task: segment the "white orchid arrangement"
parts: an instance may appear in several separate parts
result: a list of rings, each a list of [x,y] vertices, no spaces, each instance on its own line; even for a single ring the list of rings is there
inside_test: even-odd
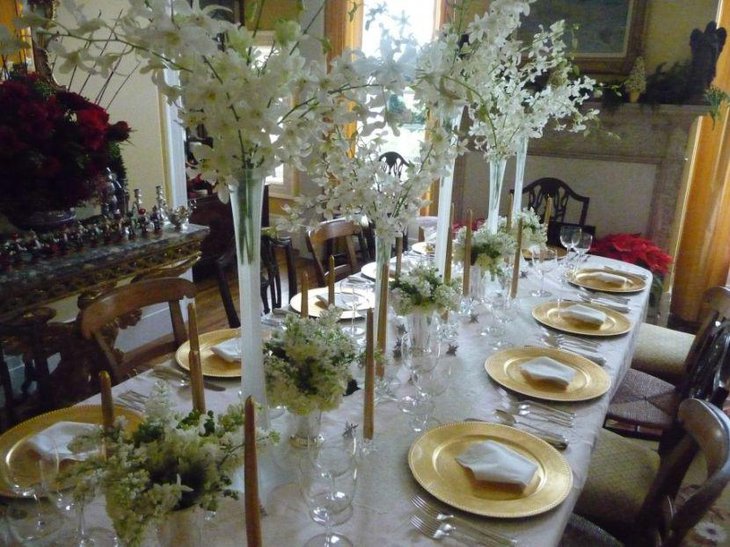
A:
[[[510,235],[516,243],[519,220],[522,221],[522,249],[528,249],[533,246],[544,246],[547,242],[547,229],[539,217],[532,208],[523,208],[516,216],[512,223],[510,230]],[[499,221],[499,231],[506,231],[507,223],[507,218],[501,217]]]
[[[571,77],[575,69],[570,61],[564,39],[564,26],[561,21],[534,35],[530,42],[522,42],[517,35],[521,17],[529,15],[529,6],[535,0],[494,0],[485,14],[467,22],[464,4],[456,4],[454,20],[443,29],[442,37],[426,46],[419,59],[414,86],[417,101],[440,123],[454,127],[455,116],[465,107],[471,123],[467,134],[458,135],[459,152],[463,150],[467,142],[482,152],[487,160],[503,159],[513,155],[520,140],[526,137],[539,137],[547,124],[552,121],[558,130],[585,131],[588,122],[597,117],[597,110],[581,111],[581,105],[588,99],[595,82],[587,77]]]
[[[244,412],[242,403],[231,405],[225,412],[217,416],[211,411],[205,414],[194,411],[186,415],[176,412],[171,403],[169,387],[164,382],[157,382],[146,405],[145,419],[133,432],[127,433],[123,419],[119,419],[111,431],[93,433],[75,438],[71,446],[77,452],[92,452],[92,456],[73,465],[65,478],[76,485],[74,495],[77,499],[87,499],[97,488],[104,494],[108,513],[119,536],[126,546],[141,545],[147,526],[162,519],[167,513],[196,505],[214,511],[221,496],[237,498],[237,494],[231,487],[233,471],[242,464]],[[277,435],[260,433],[257,442],[275,441]],[[104,442],[105,454],[97,450]]]
[[[395,132],[403,120],[394,114],[384,111],[386,117],[380,122],[377,116],[365,123],[362,119],[355,128],[338,125],[318,142],[317,150],[318,161],[309,168],[309,175],[321,188],[319,195],[299,198],[295,207],[289,209],[289,226],[309,225],[323,218],[332,218],[336,214],[358,221],[364,216],[375,225],[375,236],[390,241],[403,233],[409,220],[416,216],[421,208],[429,203],[423,198],[430,185],[445,173],[445,168],[454,160],[454,151],[447,129],[438,125],[427,127],[427,139],[420,143],[418,157],[407,158],[407,164],[400,176],[388,172],[385,163],[380,161],[386,136],[385,125]],[[400,73],[402,79],[394,86],[395,77],[385,77],[390,83],[387,88],[388,97],[401,96],[412,80],[417,56],[417,43],[404,29],[405,22],[400,20],[399,31],[393,32],[384,27],[381,34],[380,57],[386,60],[383,71]],[[384,5],[370,11],[371,18],[388,18]]]
[[[489,231],[486,224],[482,224],[478,229],[473,231],[472,236],[470,264],[478,266],[483,272],[488,273],[493,277],[499,274],[506,266],[505,260],[515,253],[516,241],[513,235],[502,230],[493,233]],[[466,227],[461,227],[456,235],[453,250],[453,256],[455,261],[463,263],[465,253]]]
[[[391,302],[396,313],[400,315],[406,315],[414,311],[436,311],[440,313],[445,311],[458,309],[459,301],[459,282],[455,280],[444,282],[437,269],[428,263],[420,263],[391,282]]]
[[[269,404],[286,406],[293,414],[304,415],[316,410],[325,411],[336,409],[340,405],[350,378],[349,365],[360,356],[356,344],[342,329],[338,322],[341,311],[333,307],[322,312],[318,318],[301,317],[290,313],[285,320],[284,329],[277,332],[264,344],[264,364]]]

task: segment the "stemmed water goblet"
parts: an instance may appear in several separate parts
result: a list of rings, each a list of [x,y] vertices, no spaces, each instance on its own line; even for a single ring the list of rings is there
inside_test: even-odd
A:
[[[351,546],[352,542],[344,535],[332,531],[333,527],[347,521],[352,515],[352,503],[355,493],[357,478],[357,452],[354,441],[343,438],[325,442],[320,445],[309,449],[307,454],[298,461],[298,476],[300,490],[308,508],[310,517],[317,523],[325,527],[326,531],[313,537],[305,543],[305,547],[334,546]]]
[[[53,504],[44,499],[53,487],[59,472],[59,459],[58,452],[51,438],[47,438],[43,450],[38,450],[29,443],[24,443],[15,448],[0,464],[0,470],[4,481],[19,498],[33,498],[32,509],[25,503],[17,502],[10,505],[6,517],[12,531],[23,543],[43,538],[57,531],[63,524],[63,520]]]
[[[362,326],[356,325],[356,319],[360,317],[358,309],[363,299],[365,298],[364,293],[372,290],[372,282],[363,278],[354,276],[350,276],[343,279],[339,282],[341,295],[345,298],[350,307],[351,317],[350,325],[347,331],[352,338],[360,340],[365,335],[365,330]]]
[[[567,254],[567,262],[571,261],[570,251],[575,251],[577,243],[579,243],[582,232],[581,228],[577,226],[562,226],[560,229],[560,243],[566,248]]]
[[[557,254],[555,250],[547,247],[535,247],[531,248],[532,260],[533,267],[536,269],[540,278],[540,288],[535,290],[531,291],[530,295],[537,297],[547,297],[552,296],[551,292],[545,290],[544,285],[545,275],[553,270],[557,265]]]
[[[592,245],[593,239],[593,235],[586,232],[582,232],[578,242],[575,247],[576,251],[578,255],[577,262],[579,262],[583,260],[586,254],[590,249]]]

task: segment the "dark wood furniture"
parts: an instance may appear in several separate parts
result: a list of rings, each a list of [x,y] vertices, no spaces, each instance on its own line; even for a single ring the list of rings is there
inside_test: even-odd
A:
[[[346,219],[339,218],[320,222],[318,226],[306,232],[306,241],[307,247],[314,261],[318,286],[326,286],[330,256],[335,256],[335,281],[360,271],[360,266],[370,258],[361,226],[354,222]],[[357,256],[355,242],[362,253],[361,260]]]
[[[115,244],[87,247],[80,251],[21,265],[0,273],[0,319],[16,315],[24,310],[48,304],[84,292],[106,287],[123,279],[151,271],[161,266],[193,257],[200,251],[201,243],[210,231],[207,227],[190,224],[184,232],[168,227],[158,234],[151,233],[147,236]]]
[[[99,356],[99,367],[108,371],[115,384],[136,373],[141,365],[145,365],[153,358],[175,352],[187,339],[187,332],[182,314],[181,303],[182,298],[193,298],[196,293],[195,283],[179,277],[169,278],[163,277],[143,280],[118,287],[99,296],[81,311],[78,320],[82,336],[86,339],[95,341]],[[173,335],[173,340],[163,340],[124,354],[114,344],[118,329],[123,327],[131,321],[135,322],[141,309],[158,303],[168,303]]]
[[[544,216],[548,196],[553,198],[553,206],[550,221],[563,222],[573,222],[580,225],[585,225],[590,200],[589,196],[583,196],[572,190],[568,184],[557,178],[546,177],[538,179],[527,185],[523,188],[522,194],[527,196],[526,208],[532,208],[540,217]],[[570,200],[577,202],[581,212],[574,218],[566,219]]]

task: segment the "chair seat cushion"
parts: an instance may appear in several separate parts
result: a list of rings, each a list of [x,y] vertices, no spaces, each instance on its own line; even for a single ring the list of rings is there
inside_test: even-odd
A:
[[[615,420],[637,426],[651,427],[657,429],[666,429],[671,426],[681,397],[673,385],[649,374],[637,370],[629,369],[617,391],[611,401],[606,418]]]
[[[679,385],[685,372],[685,360],[695,337],[691,334],[646,323],[642,323],[639,330],[635,352],[632,359],[631,367],[662,379],[675,385]]]
[[[585,485],[576,505],[575,512],[609,529],[630,524],[638,512],[659,468],[659,456],[653,448],[654,444],[629,439],[604,429],[600,433],[592,458]]]

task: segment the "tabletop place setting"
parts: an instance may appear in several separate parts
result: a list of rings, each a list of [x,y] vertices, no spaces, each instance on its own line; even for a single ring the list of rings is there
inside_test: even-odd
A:
[[[598,110],[585,105],[596,82],[575,70],[564,24],[553,24],[530,39],[518,31],[531,2],[522,0],[492,1],[484,14],[472,13],[461,2],[449,3],[449,21],[425,44],[370,17],[388,17],[384,7],[367,14],[364,30],[381,29],[378,53],[344,51],[344,40],[309,33],[352,30],[356,13],[324,4],[301,11],[302,23],[277,17],[273,31],[259,29],[263,7],[223,17],[214,6],[150,0],[129,2],[111,24],[63,2],[63,24],[35,13],[32,22],[45,30],[21,35],[71,37],[79,49],[52,48],[59,67],[98,72],[96,63],[115,72],[123,55],[136,53],[142,73],[181,73],[180,79],[152,78],[190,139],[186,170],[230,208],[231,242],[214,266],[231,257],[238,276],[238,309],[224,299],[229,328],[201,327],[202,291],[180,271],[154,280],[160,285],[189,284],[184,296],[163,299],[170,309],[174,340],[164,357],[124,371],[116,354],[127,318],[139,309],[129,296],[119,306],[129,308],[101,333],[78,329],[99,353],[88,375],[97,391],[79,403],[24,420],[0,434],[0,543],[9,545],[163,547],[302,545],[307,547],[453,544],[501,546],[559,545],[585,480],[611,398],[629,367],[653,281],[650,270],[596,254],[593,230],[586,224],[564,225],[566,204],[559,194],[543,193],[525,208],[524,176],[528,147],[548,126],[581,134],[598,118]],[[457,158],[468,150],[488,163],[488,183],[478,195],[487,212],[456,199]],[[381,148],[421,117],[428,120],[405,156]],[[135,217],[143,229],[124,237],[154,237],[138,191],[130,211],[116,215]],[[261,258],[286,249],[290,299],[282,301],[277,262]],[[300,235],[312,254],[311,269],[294,265],[291,252],[301,252]],[[115,298],[126,284],[142,294],[145,280],[136,277],[110,291]],[[514,187],[503,188],[507,162],[514,157]],[[275,198],[276,223],[269,224],[268,187]],[[307,173],[301,185],[288,186],[294,171]],[[176,151],[164,169],[177,172]],[[59,94],[55,80],[42,93]],[[74,182],[97,182],[99,172]],[[106,41],[93,33],[108,29]],[[143,328],[159,320],[152,313]],[[551,81],[543,91],[533,84]]]

